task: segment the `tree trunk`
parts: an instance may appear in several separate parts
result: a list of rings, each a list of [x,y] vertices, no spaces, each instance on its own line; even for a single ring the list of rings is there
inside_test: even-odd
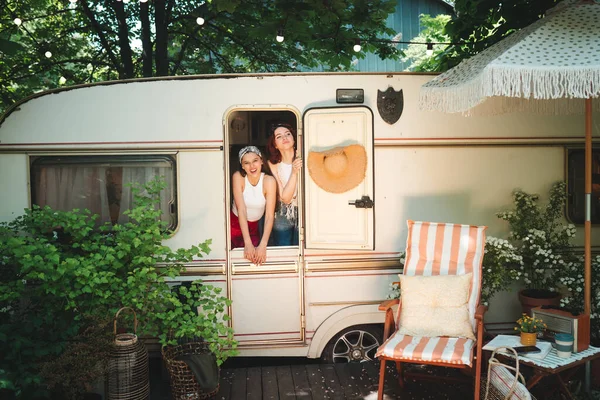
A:
[[[121,79],[134,78],[134,71],[132,57],[132,52],[130,46],[128,34],[128,29],[123,2],[118,1],[114,3],[114,7],[116,14],[118,26],[118,39],[120,50],[121,62],[123,66],[123,73]]]
[[[149,13],[149,7],[148,2],[140,2],[140,12],[141,30],[142,52],[142,59],[143,77],[151,77],[153,74],[153,61],[152,54],[153,56],[152,46],[150,26]]]
[[[168,33],[167,28],[168,24],[166,12],[166,0],[156,0],[154,4],[155,8],[156,47],[156,52],[155,56],[156,64],[156,76],[168,76]]]

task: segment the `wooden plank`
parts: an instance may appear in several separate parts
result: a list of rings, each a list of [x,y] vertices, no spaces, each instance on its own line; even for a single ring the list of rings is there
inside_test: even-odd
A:
[[[230,400],[231,396],[231,388],[235,371],[230,369],[221,369],[220,372],[219,386],[219,390],[215,398],[219,400]]]
[[[292,400],[296,399],[294,383],[293,380],[290,366],[277,366],[276,369],[277,382],[279,397],[281,399],[288,399]]]
[[[369,386],[370,392],[378,392],[379,374],[380,361],[376,360],[373,361],[369,361],[362,364],[364,371],[369,382]]]
[[[293,381],[296,398],[300,400],[312,400],[313,398],[312,394],[311,387],[308,380],[306,366],[302,365],[292,365],[291,368],[291,374]],[[324,397],[318,397],[319,400]]]
[[[368,385],[361,377],[362,373],[362,367],[360,363],[337,363],[339,364],[334,364],[335,370],[338,376],[340,384],[344,390],[347,399],[362,399],[369,394]]]
[[[386,364],[386,373],[384,385],[384,394],[394,397],[398,396],[403,393],[404,393],[404,389],[400,386],[399,381],[399,375],[396,368],[395,362],[387,361]],[[405,369],[409,364],[403,363],[401,368]],[[380,363],[376,363],[377,369],[379,372]]]
[[[247,369],[246,386],[246,392],[245,397],[240,397],[240,399],[246,398],[248,400],[262,400],[263,396],[262,388],[261,367],[253,367]],[[237,398],[232,397],[232,400],[237,400]]]
[[[279,395],[277,379],[276,367],[261,367],[262,379],[262,385],[263,395],[262,399],[267,400],[279,400]]]
[[[336,372],[333,364],[325,364],[320,367],[325,380],[326,389],[329,399],[337,400],[341,400],[345,399],[344,390],[340,385],[339,379]]]
[[[305,366],[305,370],[308,383],[310,387],[310,392],[313,400],[330,399],[331,397],[329,391],[328,392],[327,387],[323,373],[319,365],[314,364],[310,364]],[[293,375],[295,383],[296,381],[296,376],[294,372],[294,367],[292,367]],[[298,399],[300,397],[297,395]]]
[[[247,376],[247,368],[238,368],[230,370],[231,382],[229,397],[230,400],[238,399],[242,399],[246,398]]]

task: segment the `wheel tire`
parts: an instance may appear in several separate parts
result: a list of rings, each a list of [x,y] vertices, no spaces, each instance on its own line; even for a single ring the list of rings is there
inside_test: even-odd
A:
[[[325,347],[321,356],[321,360],[325,363],[335,363],[362,362],[374,360],[377,349],[382,343],[383,331],[383,326],[376,324],[370,324],[368,325],[357,325],[346,328],[335,335],[328,343]]]

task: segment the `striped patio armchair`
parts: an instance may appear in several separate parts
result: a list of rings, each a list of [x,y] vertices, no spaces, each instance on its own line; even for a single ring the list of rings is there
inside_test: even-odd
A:
[[[385,363],[389,360],[395,362],[399,373],[400,385],[404,385],[402,363],[426,364],[457,368],[471,368],[475,362],[474,391],[474,400],[479,398],[483,333],[483,317],[486,307],[479,304],[480,299],[486,227],[426,222],[408,221],[408,233],[405,264],[403,272],[400,276],[401,292],[400,300],[389,300],[381,304],[379,309],[386,312],[384,332],[384,343],[378,348],[377,355],[381,361],[378,394],[378,399],[382,400],[385,375]],[[396,303],[398,307],[395,319],[392,307]]]

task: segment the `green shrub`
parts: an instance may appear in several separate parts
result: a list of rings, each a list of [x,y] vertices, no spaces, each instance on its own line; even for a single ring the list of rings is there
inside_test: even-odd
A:
[[[58,359],[87,328],[86,321],[112,318],[119,307],[129,306],[135,309],[139,320],[138,335],[158,337],[161,344],[175,343],[180,337],[200,337],[207,341],[220,363],[235,353],[236,344],[225,313],[229,302],[221,293],[221,289],[195,281],[189,287],[173,291],[169,282],[182,274],[184,264],[209,253],[210,239],[191,248],[172,250],[162,243],[171,234],[166,229],[166,224],[159,219],[161,212],[157,206],[160,192],[165,186],[160,178],[142,187],[134,187],[135,197],[134,208],[126,212],[130,221],[124,224],[95,226],[97,217],[87,210],[59,211],[34,206],[12,222],[0,224],[0,355],[0,369],[24,397],[32,397],[36,390],[45,388],[39,371],[49,360]]]

